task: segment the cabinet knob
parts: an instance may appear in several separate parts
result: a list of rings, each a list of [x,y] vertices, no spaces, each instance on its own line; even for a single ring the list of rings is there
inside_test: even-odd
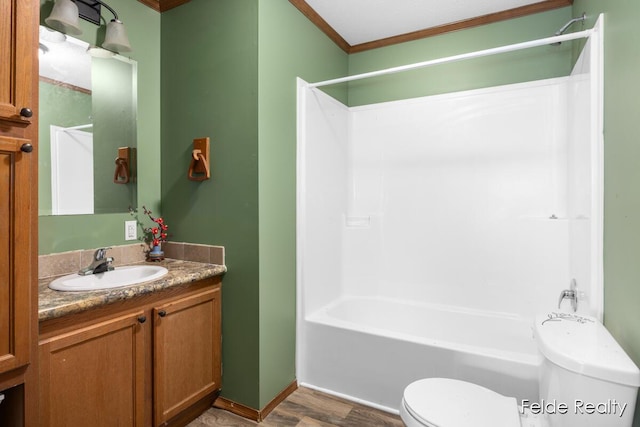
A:
[[[161,317],[165,317],[167,314],[165,310],[160,310],[158,313],[159,316]]]
[[[20,110],[20,116],[27,118],[29,118],[33,116],[33,113],[31,109],[25,107]]]
[[[33,147],[32,144],[28,143],[25,143],[21,145],[20,149],[22,152],[29,153],[33,151]]]
[[[142,315],[137,318],[138,322],[141,323],[141,324],[146,322],[146,316]]]

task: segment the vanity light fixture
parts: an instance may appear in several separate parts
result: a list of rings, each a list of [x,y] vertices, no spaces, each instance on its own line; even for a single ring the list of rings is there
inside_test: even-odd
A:
[[[45,23],[49,26],[63,33],[77,35],[82,33],[79,23],[79,17],[97,25],[101,25],[101,7],[103,6],[113,14],[114,18],[107,24],[105,37],[102,47],[114,52],[128,52],[132,51],[126,32],[124,25],[119,19],[115,10],[100,0],[56,0],[50,15],[45,19]]]

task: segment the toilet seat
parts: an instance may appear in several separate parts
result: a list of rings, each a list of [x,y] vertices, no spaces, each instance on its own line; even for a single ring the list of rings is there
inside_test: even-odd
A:
[[[413,382],[405,388],[402,404],[403,420],[409,425],[405,419],[407,414],[417,422],[410,424],[431,427],[519,427],[521,422],[516,398],[503,396],[493,391],[475,384],[452,379],[440,378],[429,378]]]

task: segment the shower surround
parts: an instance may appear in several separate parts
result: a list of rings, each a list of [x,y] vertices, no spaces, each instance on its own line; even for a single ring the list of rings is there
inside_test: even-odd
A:
[[[297,375],[300,383],[391,411],[397,411],[404,386],[419,378],[441,376],[471,381],[521,399],[536,399],[538,355],[530,331],[535,314],[557,310],[558,296],[575,278],[579,293],[578,311],[602,318],[602,145],[599,52],[590,39],[570,76],[565,77],[350,108],[299,80],[298,227],[298,298]],[[571,309],[566,300],[562,310]]]

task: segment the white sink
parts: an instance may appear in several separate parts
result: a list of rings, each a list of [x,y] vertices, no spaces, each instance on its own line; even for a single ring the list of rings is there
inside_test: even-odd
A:
[[[128,286],[144,282],[158,279],[167,274],[168,270],[162,266],[142,265],[137,266],[117,267],[113,270],[97,274],[92,274],[84,276],[76,274],[67,275],[54,280],[49,284],[49,288],[60,291],[82,291],[101,290]]]

